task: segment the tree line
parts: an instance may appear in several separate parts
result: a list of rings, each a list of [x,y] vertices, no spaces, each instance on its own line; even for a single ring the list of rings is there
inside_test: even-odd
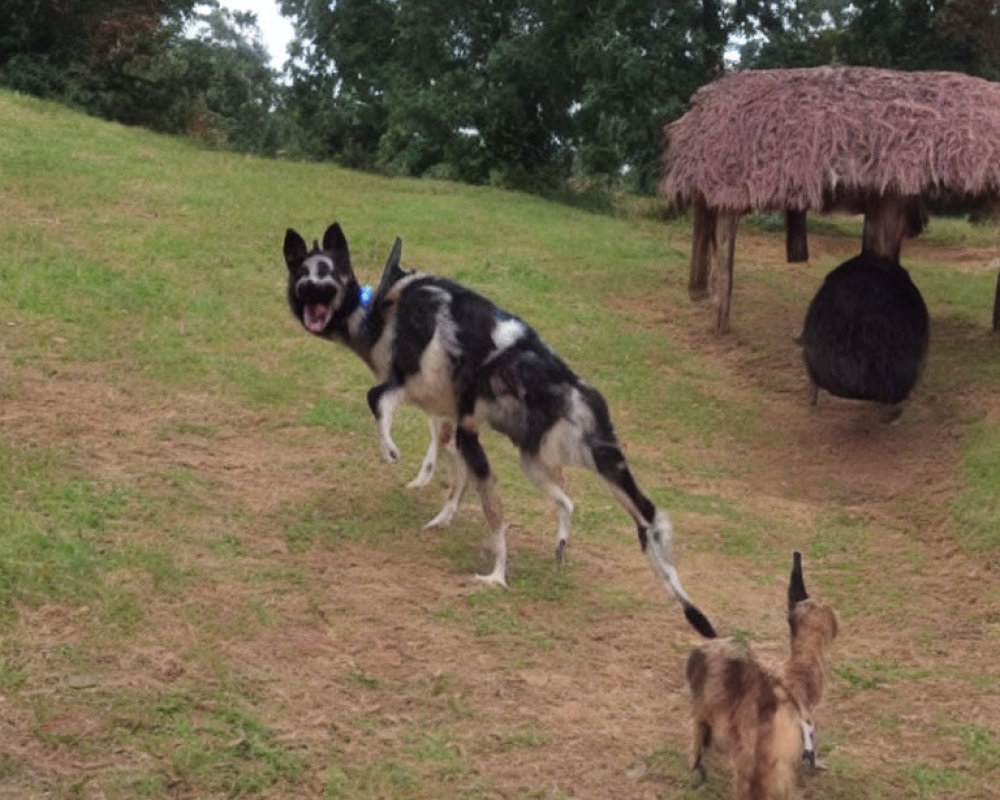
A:
[[[282,13],[294,22],[296,31],[283,72],[272,69],[252,14],[227,11],[211,0],[6,0],[0,6],[0,85],[64,102],[107,119],[196,137],[214,146],[267,155],[335,161],[344,165],[398,175],[427,176],[545,191],[578,179],[648,192],[655,187],[662,152],[662,127],[682,114],[693,91],[727,69],[811,66],[834,63],[917,70],[946,69],[1000,80],[1000,0],[475,0],[279,0]]]

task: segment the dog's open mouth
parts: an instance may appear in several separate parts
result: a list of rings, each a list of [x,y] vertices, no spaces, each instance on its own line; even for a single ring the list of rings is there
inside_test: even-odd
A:
[[[301,319],[304,326],[309,332],[320,334],[325,330],[333,316],[337,293],[334,287],[328,283],[320,283],[310,280],[302,280],[295,286],[295,295],[301,307]]]
[[[332,304],[320,302],[306,303],[303,307],[303,322],[307,330],[314,333],[321,333],[325,328],[331,316]]]

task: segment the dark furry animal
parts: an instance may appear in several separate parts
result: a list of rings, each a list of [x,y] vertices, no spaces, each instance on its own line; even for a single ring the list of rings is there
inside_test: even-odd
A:
[[[811,402],[815,404],[820,387],[839,397],[874,401],[890,405],[898,404],[907,398],[917,381],[927,352],[929,335],[928,313],[923,298],[904,267],[866,250],[830,272],[808,308],[800,341],[808,374],[813,387]]]
[[[506,527],[493,473],[478,435],[485,424],[506,435],[520,449],[522,469],[556,505],[558,525],[556,555],[561,559],[568,541],[573,504],[562,485],[563,466],[585,467],[599,473],[636,524],[640,544],[654,570],[679,601],[690,624],[705,637],[715,636],[711,624],[684,592],[670,558],[670,518],[639,490],[618,444],[604,397],[581,379],[551,350],[528,324],[457,282],[400,268],[401,241],[397,240],[376,293],[367,305],[351,264],[347,242],[338,223],[328,227],[321,242],[309,250],[304,239],[291,228],[285,233],[284,256],[288,272],[287,299],[292,312],[310,333],[348,346],[370,367],[378,382],[368,393],[369,405],[377,420],[382,455],[392,461],[399,453],[391,438],[392,418],[400,402],[407,399],[435,419],[448,421],[453,429],[459,473],[441,516],[453,512],[470,477],[477,489],[489,528],[495,561],[491,574],[481,577],[485,582],[506,585]]]
[[[830,650],[839,628],[834,610],[809,598],[803,580],[800,553],[795,552],[788,590],[788,617],[792,648],[782,676],[766,669],[746,647],[729,640],[716,640],[691,651],[686,666],[686,676],[692,695],[693,735],[692,769],[705,779],[704,755],[711,746],[732,762],[735,800],[789,800],[797,796],[796,767],[804,761],[815,767],[815,755],[813,711],[821,701],[828,678]]]

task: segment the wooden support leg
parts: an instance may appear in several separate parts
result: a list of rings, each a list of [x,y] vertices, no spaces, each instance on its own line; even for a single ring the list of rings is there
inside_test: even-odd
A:
[[[786,257],[788,263],[800,263],[809,261],[807,230],[806,211],[787,209],[785,213],[786,245]]]
[[[702,300],[708,296],[708,286],[715,240],[716,214],[708,209],[703,200],[699,200],[694,203],[693,214],[693,232],[688,291],[692,300]]]
[[[1000,331],[1000,272],[998,275],[996,286],[993,310],[992,327],[993,331]]]
[[[717,217],[716,226],[716,244],[713,261],[712,277],[714,306],[716,310],[716,333],[723,334],[728,332],[733,282],[734,256],[735,241],[740,215],[734,212],[720,212]]]

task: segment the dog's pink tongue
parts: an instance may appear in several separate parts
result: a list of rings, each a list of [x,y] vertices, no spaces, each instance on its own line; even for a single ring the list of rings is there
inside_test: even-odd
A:
[[[304,309],[305,325],[308,330],[312,332],[318,333],[322,331],[325,325],[326,320],[327,308],[326,304],[307,304]]]

